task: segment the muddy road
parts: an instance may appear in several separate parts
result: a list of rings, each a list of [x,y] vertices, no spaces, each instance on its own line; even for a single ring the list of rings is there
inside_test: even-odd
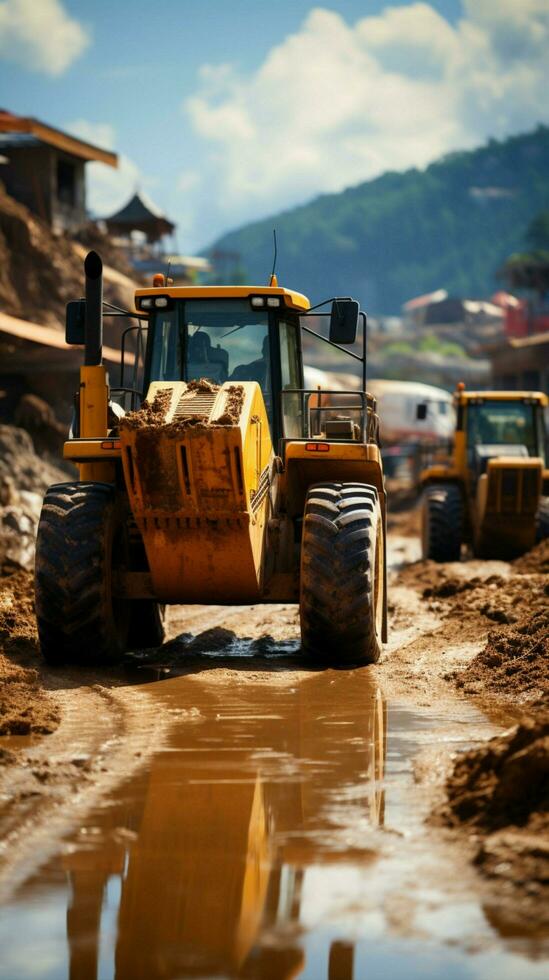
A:
[[[0,978],[74,978],[78,980],[201,977],[291,978],[344,980],[385,977],[546,977],[549,943],[541,869],[527,879],[520,861],[487,875],[479,872],[478,852],[490,838],[480,824],[452,820],[445,782],[461,752],[477,750],[514,723],[545,691],[541,667],[512,699],[483,683],[478,661],[496,629],[512,628],[547,606],[546,576],[539,562],[519,573],[506,563],[469,562],[437,568],[418,561],[414,514],[395,515],[391,532],[391,640],[378,666],[350,670],[321,669],[299,657],[297,607],[177,607],[169,612],[169,640],[159,651],[135,652],[120,668],[94,673],[38,670],[31,623],[7,644],[10,669],[28,673],[13,682],[29,686],[29,701],[14,712],[0,749]],[[20,578],[17,589],[3,591],[4,611],[19,604],[26,585]],[[42,718],[49,719],[49,735],[39,729]],[[544,846],[540,835],[529,852]]]

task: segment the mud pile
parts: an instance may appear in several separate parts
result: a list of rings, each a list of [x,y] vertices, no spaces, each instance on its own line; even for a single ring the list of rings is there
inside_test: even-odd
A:
[[[205,378],[200,378],[202,379],[189,381],[187,385],[187,391],[199,393],[217,393],[221,386]]]
[[[37,654],[37,639],[34,613],[33,578],[30,572],[20,571],[0,579],[0,735],[26,735],[32,733],[49,734],[56,728],[59,721],[59,712],[42,689],[37,671],[27,666],[34,661]],[[0,765],[12,761],[10,752],[0,748]]]
[[[5,313],[42,324],[61,328],[64,324],[66,302],[81,297],[83,288],[83,265],[81,251],[67,236],[54,236],[48,226],[5,192],[4,186],[0,183],[0,307]],[[131,292],[120,283],[105,277],[105,301],[124,306],[132,302]],[[110,344],[120,332],[118,325],[112,328],[108,319],[105,324],[106,342]],[[118,261],[111,245],[108,258],[124,273],[125,267],[123,260]]]
[[[541,574],[515,574],[514,567],[510,566],[511,574],[474,574],[467,579],[468,564],[464,563],[460,567],[442,565],[429,561],[411,563],[400,571],[399,582],[417,589],[427,604],[428,610],[446,619],[474,622],[484,619],[489,622],[501,624],[513,624],[519,621],[528,609],[532,611],[548,606],[549,598],[547,577]]]
[[[477,628],[477,634],[482,635],[482,625],[498,624],[499,628],[488,632],[485,648],[462,670],[447,674],[446,678],[468,695],[486,695],[508,702],[514,706],[549,698],[549,583],[547,576],[538,572],[545,559],[543,550],[538,548],[520,560],[536,572],[522,573],[522,565],[511,565],[509,575],[492,574],[484,578],[478,575],[467,578],[432,562],[419,562],[403,570],[402,578],[418,586],[429,610],[449,621],[459,620],[460,629],[468,625]]]
[[[68,475],[74,477],[76,470],[71,464],[63,460],[63,445],[67,438],[68,426],[59,420],[53,408],[42,398],[33,393],[27,392],[20,398],[14,411],[12,420],[14,425],[27,431],[31,437],[36,453],[42,458],[62,468],[67,468]]]
[[[549,538],[546,538],[530,551],[514,561],[513,566],[514,571],[520,574],[549,574]]]
[[[231,385],[228,389],[227,402],[225,411],[213,424],[217,426],[233,426],[238,424],[240,417],[244,401],[244,390],[242,385]]]
[[[162,427],[168,435],[175,435],[189,428],[207,428],[232,427],[238,424],[244,401],[244,389],[242,385],[230,385],[227,390],[226,410],[217,419],[209,420],[209,416],[199,412],[187,415],[170,423],[166,423],[166,416],[171,404],[173,389],[169,388],[159,391],[151,402],[145,400],[139,410],[129,413],[120,420],[120,428],[131,430],[157,429]],[[206,379],[188,382],[187,391],[197,395],[201,393],[215,394],[220,390],[220,386]],[[192,398],[186,404],[187,412],[192,406]]]
[[[540,703],[549,706],[549,595],[546,594],[545,607],[523,616],[509,628],[494,630],[490,633],[485,647],[464,670],[454,675],[455,684],[467,694],[493,693],[502,699],[509,700],[516,704],[534,702],[539,707]]]
[[[474,861],[487,876],[504,880],[515,889],[524,889],[528,895],[541,901],[536,907],[536,916],[549,920],[549,904],[540,898],[549,896],[549,710],[534,718],[526,719],[502,735],[490,740],[487,744],[461,755],[447,781],[448,802],[441,815],[450,826],[466,826],[479,838]]]
[[[152,402],[145,400],[137,411],[130,412],[123,417],[120,422],[120,428],[124,428],[129,430],[160,427],[164,425],[167,412],[170,406],[173,390],[174,389],[170,388],[161,391],[156,394]]]
[[[18,567],[31,569],[34,559],[34,544],[44,491],[50,485],[68,480],[67,474],[41,459],[35,452],[32,440],[26,431],[12,426],[0,425],[0,573]]]

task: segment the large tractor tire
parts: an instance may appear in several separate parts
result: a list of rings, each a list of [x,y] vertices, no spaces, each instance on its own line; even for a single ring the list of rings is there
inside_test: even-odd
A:
[[[448,562],[459,561],[463,536],[463,499],[459,486],[451,483],[439,483],[427,487],[424,496],[422,514],[422,546],[423,558],[439,562]]]
[[[154,600],[146,600],[132,600],[130,610],[130,625],[128,639],[128,649],[140,649],[158,647],[163,644],[165,636],[164,617],[165,607]]]
[[[374,663],[380,656],[383,616],[384,567],[383,526],[377,491],[371,486],[347,483],[326,483],[312,486],[308,493],[304,512],[301,562],[300,611],[302,646],[305,652],[337,664]]]
[[[128,548],[124,516],[117,502],[114,487],[103,483],[82,482],[55,485],[49,488],[45,496],[38,529],[35,578],[36,611],[40,644],[43,655],[51,664],[67,663],[85,665],[109,662],[118,658],[127,648],[131,614],[129,600],[114,598],[112,592],[113,573],[127,561]]]

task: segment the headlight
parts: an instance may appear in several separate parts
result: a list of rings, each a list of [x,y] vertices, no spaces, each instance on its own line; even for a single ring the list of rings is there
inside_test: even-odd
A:
[[[138,308],[149,310],[153,308],[164,309],[170,307],[171,302],[169,297],[163,296],[146,296],[138,298]]]

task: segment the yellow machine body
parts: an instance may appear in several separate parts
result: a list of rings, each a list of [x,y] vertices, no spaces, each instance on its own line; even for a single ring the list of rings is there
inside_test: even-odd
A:
[[[278,297],[283,302],[284,307],[297,311],[307,311],[310,307],[310,303],[307,297],[300,293],[278,285],[262,286],[202,286],[174,286],[169,285],[158,287],[145,287],[135,291],[136,308],[147,309],[143,303],[143,299],[150,297],[165,296],[171,299],[199,299],[203,300],[214,299],[247,299],[251,296]]]
[[[148,395],[149,403],[161,392],[169,393],[170,403],[161,427],[121,428],[120,438],[125,480],[132,512],[143,539],[149,564],[154,595],[163,602],[252,602],[258,599],[262,587],[264,534],[273,450],[263,398],[258,383],[224,384],[217,393],[198,394],[189,390],[186,382],[162,383],[151,383]],[[218,425],[215,420],[223,417],[233,388],[240,388],[243,396],[238,419],[234,425]],[[191,412],[203,412],[208,419],[208,424],[190,424]]]
[[[151,378],[140,410],[128,411],[111,401],[107,373],[101,364],[80,368],[79,427],[65,444],[65,458],[75,463],[94,500],[110,495],[104,518],[120,529],[107,538],[111,564],[108,575],[114,617],[129,605],[126,616],[149,616],[151,608],[168,604],[231,604],[297,602],[312,626],[321,621],[311,600],[304,613],[303,587],[303,526],[315,523],[306,513],[312,485],[324,484],[337,489],[341,484],[357,488],[362,504],[358,517],[347,511],[341,521],[359,520],[361,540],[367,540],[364,569],[370,561],[375,572],[369,577],[357,563],[360,595],[374,625],[365,616],[350,639],[360,635],[360,653],[376,659],[387,636],[386,535],[386,501],[375,400],[364,391],[331,393],[344,396],[340,404],[301,387],[303,372],[299,315],[311,309],[304,295],[278,286],[274,275],[269,286],[175,287],[161,277],[157,286],[136,290],[136,317],[152,318],[143,376]],[[255,379],[217,381],[194,374],[193,380],[156,380],[152,371],[180,377],[186,366],[152,367],[158,310],[183,310],[180,300],[214,300],[214,311],[227,299],[227,309],[260,309],[270,346],[269,397]],[[292,349],[292,384],[282,380],[281,325],[296,332]],[[300,409],[284,408],[283,394],[304,399]],[[333,523],[333,533],[343,538],[344,523]],[[120,613],[120,646],[128,642]],[[238,319],[223,336],[240,329]],[[346,618],[337,637],[352,619]],[[340,505],[347,507],[348,490]]]

